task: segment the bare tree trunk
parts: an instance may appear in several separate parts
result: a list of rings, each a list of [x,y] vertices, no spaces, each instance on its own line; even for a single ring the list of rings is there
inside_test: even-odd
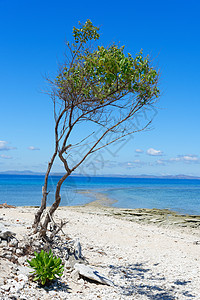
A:
[[[42,196],[41,205],[38,211],[36,212],[34,221],[33,228],[35,228],[35,231],[37,231],[38,226],[40,222],[41,216],[43,212],[46,208],[47,197],[48,193],[47,191],[48,183],[48,178],[54,161],[57,154],[57,150],[52,157],[51,161],[48,164],[47,173],[46,171],[44,185],[42,188]]]
[[[44,222],[40,231],[40,235],[43,236],[45,236],[47,231],[47,227],[50,221],[51,221],[50,216],[52,216],[55,211],[58,207],[60,203],[61,199],[60,193],[61,187],[63,183],[70,174],[71,173],[66,173],[58,182],[56,188],[55,196],[55,200],[51,207],[50,207],[49,211],[46,216]]]

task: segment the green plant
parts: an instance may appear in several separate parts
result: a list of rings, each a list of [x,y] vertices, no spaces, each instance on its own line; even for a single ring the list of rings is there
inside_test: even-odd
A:
[[[55,256],[53,256],[53,253],[50,248],[49,254],[43,250],[42,249],[40,253],[34,252],[35,256],[31,261],[27,260],[31,268],[32,267],[35,271],[30,272],[35,276],[33,280],[38,281],[43,285],[47,284],[45,283],[59,277],[63,274],[64,267],[60,258],[58,258]]]

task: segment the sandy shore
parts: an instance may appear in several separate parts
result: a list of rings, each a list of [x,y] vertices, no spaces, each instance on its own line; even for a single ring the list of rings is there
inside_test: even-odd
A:
[[[199,228],[179,227],[165,224],[165,226],[157,222],[148,224],[139,219],[131,221],[121,210],[102,206],[97,202],[88,205],[79,207],[61,207],[56,211],[55,220],[60,220],[61,218],[67,222],[64,230],[66,234],[73,238],[78,237],[81,243],[83,254],[92,266],[109,278],[115,283],[115,287],[111,287],[83,281],[79,283],[74,282],[70,277],[68,281],[69,292],[61,292],[58,294],[54,294],[44,291],[43,299],[161,299],[167,300],[178,299],[200,299],[200,232]],[[1,222],[8,225],[10,230],[16,233],[19,238],[23,236],[24,233],[28,233],[33,220],[36,208],[22,207],[15,208],[1,208],[0,211]],[[9,266],[6,259],[0,258],[0,265],[1,277],[9,278]]]

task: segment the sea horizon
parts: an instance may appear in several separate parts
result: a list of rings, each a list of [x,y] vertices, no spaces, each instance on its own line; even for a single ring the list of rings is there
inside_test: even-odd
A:
[[[185,174],[175,174],[177,175],[171,174],[160,175],[148,174],[135,174],[131,175],[121,174],[87,174],[73,173],[69,175],[71,176],[70,177],[76,176],[77,177],[102,177],[123,178],[153,178],[180,179],[195,179],[200,180],[200,176],[191,175]],[[1,170],[0,175],[22,175],[33,176],[31,175],[38,176],[45,176],[46,172],[37,172],[29,170],[18,171],[16,170],[9,170],[7,171],[2,171]],[[63,172],[52,172],[51,171],[50,176],[62,176],[66,174]]]

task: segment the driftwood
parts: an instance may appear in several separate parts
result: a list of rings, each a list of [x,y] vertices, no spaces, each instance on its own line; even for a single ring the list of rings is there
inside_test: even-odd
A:
[[[16,208],[16,206],[10,205],[9,206],[6,202],[1,204],[0,203],[0,208]]]
[[[57,225],[53,220],[52,218],[53,223],[54,223],[51,235],[50,236],[50,240],[54,240],[52,239],[57,235],[59,231],[62,231],[62,233],[64,233],[63,230],[62,229],[64,225],[66,225],[67,222],[63,222],[62,219],[60,225]]]

